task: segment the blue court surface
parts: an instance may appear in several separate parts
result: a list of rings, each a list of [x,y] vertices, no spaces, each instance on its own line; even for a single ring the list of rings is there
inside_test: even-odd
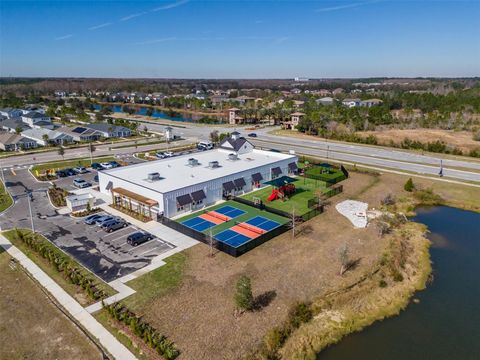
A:
[[[233,218],[243,215],[246,212],[240,209],[227,205],[220,208],[212,210],[223,215]]]
[[[215,235],[215,237],[217,240],[227,244],[233,247],[237,247],[251,240],[250,238],[246,236],[229,229],[228,229]]]
[[[216,226],[216,224],[209,221],[203,219],[199,217],[196,217],[182,222],[182,224],[188,227],[197,231],[201,232],[212,227]]]
[[[280,226],[281,224],[275,221],[259,216],[256,217],[244,222],[250,225],[254,226],[266,231],[270,231]]]

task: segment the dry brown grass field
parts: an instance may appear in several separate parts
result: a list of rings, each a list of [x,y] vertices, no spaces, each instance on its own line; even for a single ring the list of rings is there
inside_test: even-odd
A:
[[[87,360],[101,359],[101,354],[95,346],[63,313],[52,304],[36,283],[26,275],[18,264],[15,270],[9,267],[10,256],[1,249],[0,254],[0,359],[4,360],[25,359],[83,359]]]

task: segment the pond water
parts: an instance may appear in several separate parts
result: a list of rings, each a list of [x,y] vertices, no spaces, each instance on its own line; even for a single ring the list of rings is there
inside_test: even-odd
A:
[[[398,316],[376,323],[360,332],[347,336],[338,344],[317,355],[317,360],[360,359],[434,359],[439,360],[462,359],[480,359],[480,214],[448,207],[418,208],[417,215],[413,220],[427,225],[430,231],[429,237],[432,242],[431,253],[434,280],[425,290],[417,293],[414,297],[420,300],[419,304],[412,303]]]
[[[178,112],[175,116],[172,116],[163,111],[153,108],[153,112],[151,116],[156,118],[175,121],[186,122],[196,122],[205,116],[186,113],[182,113]],[[136,105],[127,104],[128,106],[133,108],[136,110],[135,115],[146,115],[148,107]],[[122,112],[122,105],[109,105],[113,112],[118,113]],[[212,115],[207,118],[217,119],[222,122],[222,117],[214,116]],[[96,110],[99,110],[104,106],[96,104],[94,106]]]

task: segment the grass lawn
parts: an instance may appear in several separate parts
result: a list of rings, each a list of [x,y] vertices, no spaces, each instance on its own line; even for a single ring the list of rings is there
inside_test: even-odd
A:
[[[13,201],[11,196],[10,195],[6,190],[4,185],[0,180],[0,212],[2,212],[12,205]]]
[[[307,176],[321,180],[333,184],[337,183],[345,179],[345,176],[342,171],[337,169],[319,166],[313,166],[306,171]]]
[[[215,235],[225,230],[230,228],[235,225],[235,222],[244,222],[257,216],[261,216],[268,219],[275,221],[281,224],[285,224],[289,222],[289,219],[275,214],[270,213],[266,211],[257,209],[253,207],[246,205],[233,201],[228,201],[223,203],[216,205],[195,213],[183,217],[176,220],[178,222],[182,222],[195,217],[201,214],[206,211],[211,211],[228,205],[244,211],[245,213],[235,218],[231,221],[225,222],[211,228],[212,230],[212,235]],[[210,229],[204,231],[204,233],[209,234]]]
[[[3,235],[14,245],[35,263],[69,294],[77,300],[81,305],[86,306],[95,303],[96,301],[87,296],[87,294],[82,290],[80,286],[73,284],[64,278],[63,273],[59,272],[44,258],[25,244],[22,240],[18,239],[15,235],[15,230],[8,230],[3,232]],[[73,259],[72,262],[78,267],[82,269],[81,272],[88,275],[95,280],[99,288],[105,291],[108,295],[112,295],[116,293],[115,290],[94,275]],[[31,233],[31,231],[24,229],[23,233]],[[51,246],[57,248],[52,243]],[[47,241],[43,236],[39,235],[40,236]]]
[[[30,279],[21,266],[17,263],[12,269],[9,265],[11,257],[0,248],[0,287],[2,295],[0,297],[0,359],[82,359],[89,360],[100,359],[101,355],[95,345],[48,299],[37,283]]]
[[[173,255],[164,260],[166,264],[148,273],[128,282],[127,285],[137,291],[137,292],[123,301],[128,307],[134,311],[139,311],[150,301],[154,298],[161,296],[163,296],[174,289],[180,284],[182,277],[184,268],[187,258],[185,253],[181,252]]]
[[[323,192],[327,189],[326,183],[322,181],[299,177],[297,181],[293,183],[296,188],[296,193],[287,200],[283,201],[279,199],[270,202],[266,201],[272,192],[272,186],[268,186],[249,193],[241,197],[251,201],[253,201],[254,196],[260,198],[264,203],[266,205],[273,208],[291,213],[295,209],[295,214],[300,216],[306,213],[310,210],[308,207],[308,200],[317,197],[316,193],[317,189]]]
[[[57,170],[60,169],[76,167],[80,166],[85,167],[89,167],[91,163],[90,162],[90,158],[80,158],[82,159],[69,160],[63,161],[49,162],[33,166],[32,173],[36,174],[36,171],[40,172],[49,169],[53,169]],[[115,160],[115,157],[110,156],[105,157],[93,158],[93,162],[106,162]]]

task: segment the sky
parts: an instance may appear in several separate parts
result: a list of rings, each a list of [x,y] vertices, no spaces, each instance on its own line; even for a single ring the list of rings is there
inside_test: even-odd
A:
[[[0,76],[45,77],[104,77],[187,78],[291,78],[295,77],[320,78],[399,77],[461,77],[480,76],[480,0],[467,1],[457,0],[398,0],[240,1],[216,0],[118,1],[108,0],[86,1],[0,0]]]

